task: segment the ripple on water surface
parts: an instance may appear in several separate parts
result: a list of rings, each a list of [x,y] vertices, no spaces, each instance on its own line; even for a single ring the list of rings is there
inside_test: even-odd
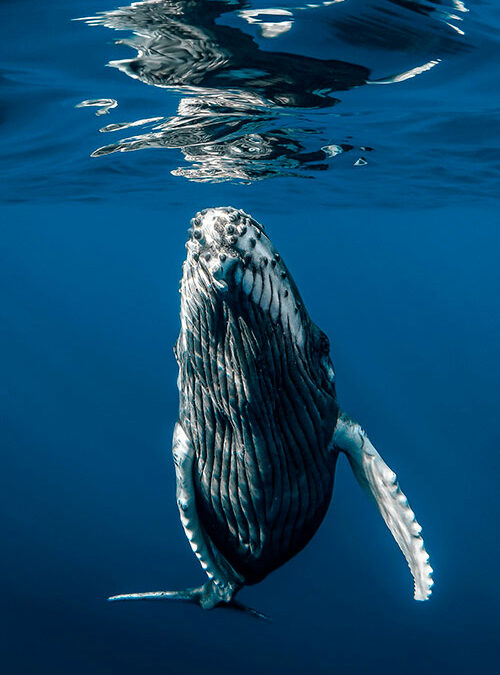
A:
[[[313,171],[328,169],[333,160],[348,151],[353,152],[347,164],[358,167],[368,163],[361,148],[350,142],[347,124],[332,125],[332,115],[318,115],[313,112],[340,104],[340,93],[369,84],[391,84],[409,79],[436,66],[442,54],[461,51],[464,45],[456,38],[457,27],[450,20],[460,21],[461,17],[449,11],[466,11],[458,2],[448,8],[410,2],[393,3],[405,12],[390,13],[394,20],[389,22],[381,9],[367,5],[364,14],[339,11],[338,2],[291,6],[287,9],[266,7],[247,9],[249,3],[230,1],[197,3],[179,0],[175,2],[144,2],[106,12],[86,20],[93,25],[103,25],[118,31],[130,31],[133,35],[118,41],[137,51],[132,58],[111,61],[109,65],[148,85],[181,88],[185,96],[179,101],[177,115],[144,124],[144,133],[107,144],[91,153],[96,157],[112,153],[155,148],[180,148],[187,164],[174,169],[172,174],[202,181],[242,180],[250,181],[283,174],[310,175]],[[378,79],[371,77],[372,66],[332,57],[342,53],[342,42],[351,48],[358,44],[402,53],[400,72]],[[141,122],[105,127],[100,131],[118,131]],[[405,54],[410,48],[414,53],[409,59]],[[336,118],[350,113],[345,109]],[[285,36],[294,38],[283,44]]]
[[[66,168],[75,157],[73,177],[75,197],[100,197],[112,190],[152,191],[165,184],[168,174],[194,181],[248,183],[275,176],[314,178],[348,200],[360,193],[377,197],[404,189],[409,197],[433,199],[451,194],[461,184],[480,196],[491,194],[498,165],[498,120],[486,102],[486,90],[479,68],[497,46],[480,21],[460,0],[333,0],[312,4],[288,2],[272,8],[268,2],[229,0],[152,0],[101,12],[69,24],[69,30],[83,30],[94,46],[102,35],[103,62],[114,70],[87,67],[91,84],[83,78],[74,88],[86,94],[73,102],[74,107],[91,110],[72,111],[72,134],[80,126],[80,145],[73,143],[73,154],[63,157]],[[448,133],[467,117],[472,131],[488,125],[489,136],[465,134],[461,137]],[[56,161],[49,175],[32,180],[31,190],[43,187],[60,171]],[[156,149],[170,152],[148,154],[147,163],[128,153]],[[111,46],[107,35],[95,29],[112,30],[117,40]],[[81,138],[90,146],[82,153]],[[465,97],[466,81],[471,93]]]

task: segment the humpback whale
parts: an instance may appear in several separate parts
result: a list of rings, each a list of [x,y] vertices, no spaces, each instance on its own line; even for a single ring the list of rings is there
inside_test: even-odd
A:
[[[312,322],[289,271],[261,225],[245,212],[229,207],[205,209],[193,218],[181,283],[181,331],[174,350],[178,364],[179,414],[173,438],[177,504],[186,536],[209,580],[201,586],[180,591],[164,591],[114,596],[111,600],[146,599],[174,599],[192,601],[207,609],[220,605],[257,613],[234,598],[243,586],[257,583],[296,554],[308,543],[324,518],[331,499],[337,458],[344,452],[361,487],[370,495],[405,557],[414,579],[414,599],[425,600],[431,595],[432,573],[417,520],[393,473],[372,444],[363,428],[339,408],[328,337]]]

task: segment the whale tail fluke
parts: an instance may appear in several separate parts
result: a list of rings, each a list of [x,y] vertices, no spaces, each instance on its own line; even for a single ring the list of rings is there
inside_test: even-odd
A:
[[[208,581],[201,586],[177,591],[163,591],[123,594],[109,597],[107,602],[114,602],[136,600],[170,600],[193,603],[204,609],[212,609],[216,607],[231,609],[246,613],[260,619],[270,621],[269,617],[255,609],[247,606],[234,598],[234,594],[228,599],[224,599],[218,591],[213,581]]]
[[[385,522],[405,557],[414,579],[414,599],[419,600],[427,600],[432,592],[432,570],[421,534],[421,529],[410,506],[406,497],[399,487],[395,473],[391,470],[371,443],[363,429],[343,413],[339,418],[334,436],[334,446],[346,454],[358,482],[375,502]]]

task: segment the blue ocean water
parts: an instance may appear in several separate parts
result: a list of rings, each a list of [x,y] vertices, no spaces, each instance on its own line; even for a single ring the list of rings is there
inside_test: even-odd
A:
[[[4,57],[1,64],[3,150],[1,154],[0,325],[2,383],[0,500],[3,526],[0,584],[5,609],[0,641],[5,675],[31,674],[284,673],[467,673],[492,670],[497,663],[498,591],[497,483],[500,430],[498,411],[499,354],[499,45],[500,11],[494,0],[354,0],[308,3],[170,0],[118,6],[104,0],[3,0],[2,11]],[[414,602],[410,572],[380,517],[355,482],[347,462],[340,460],[332,505],[323,525],[305,550],[262,583],[242,590],[242,600],[273,617],[270,624],[234,612],[163,603],[105,603],[115,593],[180,588],[201,583],[204,576],[185,539],[177,514],[170,439],[177,412],[176,366],[172,350],[179,328],[179,281],[189,220],[198,208],[228,204],[245,209],[261,222],[291,269],[313,320],[330,336],[341,405],[361,423],[398,477],[421,523],[435,573],[435,588],[429,603]]]

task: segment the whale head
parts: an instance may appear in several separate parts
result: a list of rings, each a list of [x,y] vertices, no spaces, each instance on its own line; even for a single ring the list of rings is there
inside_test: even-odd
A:
[[[189,239],[186,245],[187,257],[184,264],[181,292],[191,306],[193,302],[212,304],[223,303],[234,305],[239,302],[241,310],[251,305],[255,318],[261,325],[267,322],[278,326],[294,345],[298,349],[318,363],[320,380],[323,376],[333,384],[334,375],[329,355],[329,342],[327,336],[311,321],[297,288],[283,260],[264,231],[264,227],[244,211],[228,207],[204,209],[192,219]]]

